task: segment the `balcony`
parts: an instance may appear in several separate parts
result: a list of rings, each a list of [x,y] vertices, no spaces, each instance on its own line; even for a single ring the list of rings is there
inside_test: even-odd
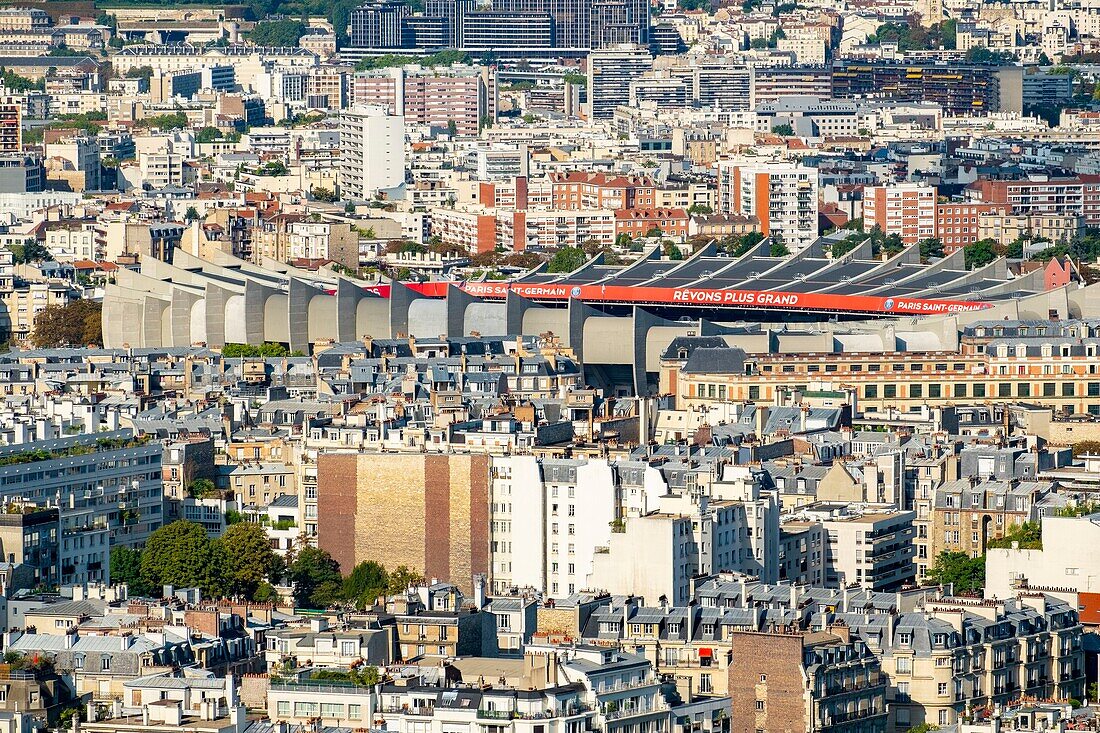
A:
[[[634,706],[612,710],[605,710],[603,714],[605,720],[610,721],[627,718],[667,712],[670,709],[668,705],[658,703],[653,705]]]

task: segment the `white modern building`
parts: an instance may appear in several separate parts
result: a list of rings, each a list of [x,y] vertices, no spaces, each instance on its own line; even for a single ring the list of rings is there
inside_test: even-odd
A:
[[[405,153],[404,116],[390,115],[381,107],[359,106],[340,112],[340,145],[341,149],[340,180],[341,193],[344,198],[359,199],[372,198],[377,192],[399,187],[405,182]]]

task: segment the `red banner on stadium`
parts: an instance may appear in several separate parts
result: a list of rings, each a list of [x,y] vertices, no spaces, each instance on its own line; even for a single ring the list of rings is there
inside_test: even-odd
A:
[[[490,299],[504,299],[510,290],[519,296],[538,301],[562,301],[575,298],[585,302],[599,302],[637,304],[767,308],[830,311],[878,312],[898,314],[938,314],[985,310],[994,304],[985,302],[882,296],[726,289],[680,288],[603,285],[537,284],[493,282],[428,282],[406,284],[410,289],[428,297],[445,297],[448,287],[456,287],[473,296]],[[364,289],[379,297],[389,297],[389,285],[379,285]]]

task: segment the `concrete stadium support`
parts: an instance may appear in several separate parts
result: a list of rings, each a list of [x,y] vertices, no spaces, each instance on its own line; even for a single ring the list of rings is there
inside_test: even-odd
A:
[[[229,343],[279,342],[308,354],[312,344],[321,340],[356,341],[368,336],[379,338],[484,335],[553,334],[583,362],[587,382],[617,392],[649,393],[655,387],[660,354],[677,335],[719,335],[731,340],[766,337],[782,346],[783,334],[792,330],[792,315],[780,309],[715,308],[672,311],[660,304],[586,303],[574,296],[557,303],[541,303],[509,291],[489,298],[449,285],[440,297],[429,297],[397,282],[386,288],[388,297],[381,297],[378,289],[331,272],[312,273],[269,260],[263,268],[223,254],[209,262],[177,249],[173,265],[146,259],[141,273],[120,269],[116,284],[108,285],[102,314],[106,347],[180,347],[200,343],[217,348]],[[932,283],[940,276],[958,293],[976,292],[988,308],[931,316],[906,315],[837,324],[828,312],[804,313],[795,330],[820,334],[820,350],[832,351],[833,334],[858,330],[879,333],[902,348],[956,348],[959,325],[976,320],[1100,317],[1100,285],[1081,289],[1074,284],[1039,293],[1033,275],[1006,281],[1003,261],[972,272],[956,273],[957,264],[950,256],[907,277],[915,283]],[[725,258],[727,269],[758,267],[744,259],[752,256],[768,263],[775,277],[752,281],[761,290],[810,287],[808,277],[787,278],[789,270],[830,269],[818,295],[826,296],[844,284],[835,268],[855,263],[850,257],[823,266],[811,262],[813,252],[785,259],[750,254],[733,260]],[[630,268],[608,268],[594,260],[560,279],[565,283],[598,282],[601,276],[625,278],[631,269],[658,267],[663,278],[683,267],[704,283],[708,277],[704,260],[715,255],[708,248],[681,264],[647,258]],[[867,265],[877,278],[860,286],[864,293],[890,289],[887,269],[914,268],[904,260]],[[855,253],[867,261],[870,253]]]

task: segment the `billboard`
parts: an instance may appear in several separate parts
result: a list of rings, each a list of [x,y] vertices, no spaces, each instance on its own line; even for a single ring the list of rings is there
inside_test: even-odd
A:
[[[531,300],[544,302],[567,301],[573,298],[592,303],[741,308],[759,308],[822,311],[843,311],[917,315],[943,314],[984,310],[994,305],[988,302],[881,295],[855,295],[733,289],[682,288],[611,285],[587,285],[563,283],[481,282],[429,282],[406,284],[411,290],[428,297],[445,297],[448,287],[455,287],[473,296],[488,299],[504,299],[509,292]],[[389,285],[366,287],[368,292],[379,297],[389,297]]]

